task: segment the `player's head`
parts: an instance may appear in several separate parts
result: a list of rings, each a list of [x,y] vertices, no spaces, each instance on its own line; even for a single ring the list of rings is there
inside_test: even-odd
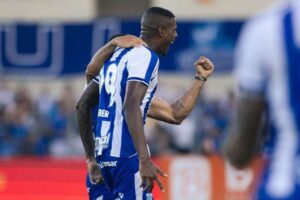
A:
[[[169,45],[174,42],[174,41],[177,36],[176,28],[177,28],[175,16],[172,12],[163,8],[157,7],[152,7],[148,9],[147,9],[143,15],[141,19],[141,32],[142,38],[147,40],[148,39],[150,43],[155,43],[153,46],[155,47],[155,51],[160,54],[165,55],[169,49]]]

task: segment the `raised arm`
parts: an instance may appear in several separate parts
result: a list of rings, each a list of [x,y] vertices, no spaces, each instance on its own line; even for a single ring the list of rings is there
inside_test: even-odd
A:
[[[195,70],[196,72],[195,79],[192,84],[182,96],[174,103],[170,104],[159,98],[158,97],[154,97],[149,110],[148,115],[150,117],[162,121],[169,123],[175,124],[179,124],[187,117],[194,107],[196,103],[202,87],[207,79],[212,73],[214,69],[214,66],[210,60],[204,57],[200,57],[195,64]]]
[[[87,66],[85,74],[86,74],[86,79],[88,84],[92,79],[92,78],[99,74],[99,72],[101,69],[104,63],[111,55],[116,48],[117,47],[127,48],[130,47],[144,45],[146,46],[146,43],[141,39],[135,36],[131,35],[123,35],[125,36],[120,36],[116,37],[111,40],[96,52]]]

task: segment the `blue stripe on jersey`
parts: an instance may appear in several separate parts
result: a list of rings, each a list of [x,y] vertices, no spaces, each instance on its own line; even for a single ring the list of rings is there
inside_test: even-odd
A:
[[[122,79],[121,82],[121,93],[122,105],[124,102],[126,90],[127,80],[128,75],[127,64],[126,62],[125,67],[123,73]]]
[[[297,129],[298,133],[300,133],[300,50],[297,46],[295,39],[294,31],[293,27],[293,23],[292,19],[293,15],[290,9],[284,18],[284,38],[286,42],[285,46],[287,62],[288,66],[289,96],[289,102],[294,116]]]
[[[149,49],[149,50],[151,53],[151,60],[150,60],[148,68],[145,76],[144,81],[149,84],[151,77],[155,67],[156,67],[156,65],[158,61],[158,57],[156,53]]]
[[[122,50],[122,51],[116,59],[115,61],[118,62],[116,64],[118,65],[122,57],[131,50],[134,48],[132,47],[130,48],[126,48]]]
[[[144,109],[144,114],[143,119],[144,123],[145,123],[147,115],[148,110],[150,105],[150,101],[151,102],[157,88],[157,86],[156,86],[151,93],[147,103],[146,104],[145,108]]]
[[[116,105],[115,102],[110,110],[110,116],[111,114],[110,120],[111,124],[110,125],[110,132],[111,130],[110,135],[111,138],[108,145],[108,148],[103,150],[103,152],[106,152],[104,151],[109,150],[109,152],[112,146],[112,140],[114,136],[113,135],[112,129],[113,131],[114,129],[114,121],[116,114]]]

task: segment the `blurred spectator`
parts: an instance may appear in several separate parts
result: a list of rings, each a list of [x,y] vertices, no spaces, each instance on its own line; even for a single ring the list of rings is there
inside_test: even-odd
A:
[[[72,88],[70,86],[66,86],[56,100],[52,98],[49,92],[46,88],[42,90],[41,94],[35,99],[31,99],[32,95],[25,87],[20,87],[14,93],[5,86],[1,84],[0,93],[1,98],[0,109],[0,155],[3,156],[26,155],[50,155],[50,147],[53,152],[57,152],[52,147],[59,139],[63,142],[62,146],[66,146],[68,139],[73,150],[68,152],[75,152],[76,154],[80,154],[81,150],[76,143],[76,138],[78,138],[77,129],[74,112],[75,99]]]
[[[21,87],[14,91],[10,90],[4,85],[0,85],[0,156],[29,155],[37,155],[41,156],[45,155],[58,156],[71,156],[82,155],[83,151],[77,128],[75,112],[75,97],[72,86],[66,84],[57,97],[53,96],[48,88],[43,88],[37,97],[32,96],[26,87]],[[164,123],[159,123],[153,120],[149,120],[146,135],[151,151],[152,155],[170,154],[179,153],[201,153],[204,155],[208,155],[219,152],[219,145],[226,134],[229,122],[233,116],[234,99],[231,91],[223,98],[206,98],[203,96],[199,100],[197,109],[191,113],[190,117],[178,126],[169,126]],[[170,102],[173,99],[169,97]]]
[[[196,135],[198,143],[197,148],[199,152],[205,155],[209,155],[215,153],[220,153],[222,141],[225,137],[231,120],[234,118],[234,114],[233,109],[235,105],[234,100],[233,92],[229,91],[227,95],[223,98],[209,99],[201,98],[199,105],[199,114],[197,119],[198,129],[197,128],[198,134]]]
[[[192,111],[191,115],[186,118],[182,123],[182,124],[175,126],[171,124],[163,123],[161,123],[161,125],[169,136],[170,138],[170,146],[175,152],[180,153],[188,153],[193,151],[194,146],[195,130],[196,126],[195,119],[191,116],[195,113],[193,112]]]
[[[168,131],[162,124],[157,121],[151,120],[152,124],[150,126],[149,125],[145,131],[146,139],[150,147],[151,151],[151,155],[154,156],[165,154],[170,154],[174,153],[174,152],[171,146],[171,135]]]
[[[41,117],[48,116],[51,111],[53,108],[55,101],[54,103],[54,99],[51,95],[49,89],[45,87],[46,88],[42,88],[42,89],[36,100],[37,107],[38,111],[41,116]]]
[[[4,105],[6,107],[6,111],[7,109],[11,109],[12,106],[14,106],[13,101],[14,96],[13,92],[9,89],[5,81],[1,80],[0,89],[0,105]]]
[[[78,132],[75,111],[75,98],[73,90],[70,85],[66,85],[61,92],[60,96],[54,109],[52,117],[53,125],[55,132],[56,136],[54,140],[50,146],[50,151],[51,155],[60,157],[63,156],[78,155],[82,155],[83,151],[81,141]]]

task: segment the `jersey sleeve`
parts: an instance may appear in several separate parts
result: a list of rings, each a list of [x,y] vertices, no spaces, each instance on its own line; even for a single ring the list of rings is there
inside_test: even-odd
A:
[[[149,85],[150,82],[154,72],[157,70],[159,62],[158,56],[155,53],[148,49],[144,47],[138,47],[133,49],[128,60],[127,66],[128,76],[127,81],[139,81],[147,85]]]
[[[237,82],[239,92],[248,95],[262,96],[265,91],[267,77],[266,68],[266,62],[265,62],[267,50],[265,41],[266,41],[265,34],[263,30],[262,23],[254,21],[255,22],[248,22],[243,29],[240,36],[236,50],[235,55],[235,62],[234,75]]]

